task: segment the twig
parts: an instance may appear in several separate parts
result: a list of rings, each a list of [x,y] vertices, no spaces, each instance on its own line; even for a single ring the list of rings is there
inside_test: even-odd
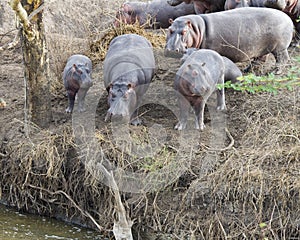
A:
[[[208,147],[203,144],[200,145],[206,149],[206,150],[211,151],[224,151],[228,150],[232,148],[234,144],[234,139],[227,128],[225,128],[225,131],[227,135],[231,142],[230,143],[227,147],[221,149],[217,149]]]
[[[87,217],[95,224],[99,231],[109,231],[111,230],[107,230],[100,226],[97,222],[89,213],[85,211],[77,205],[75,201],[66,193],[64,191],[60,190],[54,192],[50,191],[47,189],[35,186],[30,184],[26,184],[26,186],[31,187],[31,188],[44,191],[52,195],[57,195],[61,194],[65,196],[75,207],[76,208],[81,212],[81,214]]]

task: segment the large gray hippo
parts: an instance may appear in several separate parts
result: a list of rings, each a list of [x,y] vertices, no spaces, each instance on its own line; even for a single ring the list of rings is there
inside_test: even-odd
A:
[[[175,7],[170,6],[167,2],[167,0],[155,0],[150,2],[127,2],[123,3],[121,7],[116,14],[116,19],[114,23],[115,26],[118,26],[120,22],[131,24],[139,23],[140,25],[144,25],[145,28],[166,28],[170,26],[169,20],[170,18],[174,19],[178,17],[191,14],[195,14],[194,8],[192,4],[187,4],[183,3]],[[150,24],[146,24],[148,20]]]
[[[73,111],[76,94],[78,99],[78,111],[81,112],[85,111],[84,104],[85,97],[90,87],[93,85],[91,77],[92,67],[92,62],[87,56],[79,54],[70,56],[67,62],[63,72],[63,82],[68,95],[69,105],[65,112],[71,113]]]
[[[155,62],[152,45],[145,37],[134,34],[124,34],[113,39],[110,44],[105,58],[103,67],[104,83],[108,93],[108,100],[109,108],[105,119],[106,121],[115,116],[130,119],[131,124],[136,125],[140,124],[137,109],[141,98],[146,91],[153,77],[155,68]]]
[[[194,109],[195,117],[195,125],[196,129],[204,130],[204,109],[206,102],[210,96],[216,89],[216,84],[224,84],[225,64],[221,55],[212,50],[206,49],[202,49],[197,51],[192,52],[190,56],[187,57],[177,72],[174,83],[174,87],[177,92],[180,111],[179,121],[176,125],[174,129],[181,130],[186,128],[188,115],[190,106]],[[224,87],[220,90],[217,90],[217,110],[226,110],[225,100]]]
[[[294,28],[293,23],[289,17],[284,13],[278,10],[269,8],[252,8],[246,7],[220,12],[208,14],[182,16],[172,21],[172,25],[168,28],[168,32],[166,40],[165,53],[168,55],[173,52],[185,53],[186,49],[192,47],[204,49],[211,49],[216,51],[220,54],[227,57],[234,62],[242,62],[271,53],[275,56],[277,64],[281,64],[286,62],[290,59],[287,50],[293,37]]]

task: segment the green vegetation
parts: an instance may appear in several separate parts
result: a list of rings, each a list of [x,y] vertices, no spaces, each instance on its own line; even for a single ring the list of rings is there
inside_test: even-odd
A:
[[[277,95],[279,89],[285,89],[292,90],[296,86],[300,86],[300,69],[296,66],[292,66],[287,72],[286,76],[276,76],[273,72],[265,76],[257,76],[253,73],[243,76],[239,78],[239,82],[235,83],[228,81],[226,83],[217,85],[218,89],[227,88],[231,88],[238,91],[244,91],[252,93],[265,92],[269,92]],[[294,59],[298,62],[300,62],[300,56]]]

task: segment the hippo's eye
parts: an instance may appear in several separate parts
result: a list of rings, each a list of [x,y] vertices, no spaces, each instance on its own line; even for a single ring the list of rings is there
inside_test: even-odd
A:
[[[173,29],[169,28],[168,30],[171,35],[174,31]]]

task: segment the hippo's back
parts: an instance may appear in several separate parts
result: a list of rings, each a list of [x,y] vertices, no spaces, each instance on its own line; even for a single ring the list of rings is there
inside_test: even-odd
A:
[[[239,8],[221,12],[208,14],[204,14],[198,15],[205,21],[205,32],[202,43],[201,48],[207,48],[212,49],[218,52],[222,55],[229,57],[233,62],[241,61],[245,61],[253,57],[257,57],[274,51],[279,52],[287,49],[291,42],[293,35],[293,24],[290,18],[284,13],[278,10],[269,8],[263,8],[247,7],[245,8]]]
[[[104,61],[104,76],[105,86],[109,85],[113,79],[111,79],[112,73],[113,72],[115,76],[121,75],[127,72],[130,72],[134,70],[139,69],[143,71],[147,79],[151,79],[155,68],[155,61],[154,57],[153,50],[151,43],[145,38],[136,34],[125,34],[114,38],[111,42]],[[124,66],[128,66],[125,69]]]

